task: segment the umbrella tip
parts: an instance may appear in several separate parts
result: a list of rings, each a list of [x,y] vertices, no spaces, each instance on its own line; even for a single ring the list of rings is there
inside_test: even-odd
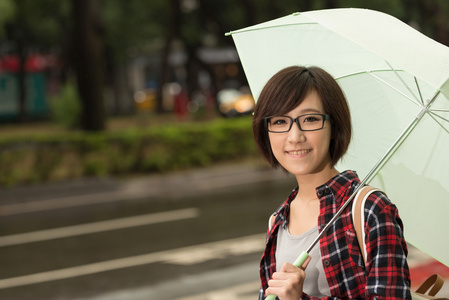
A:
[[[232,35],[233,32],[231,31],[226,33],[225,32],[225,36],[229,36]]]
[[[291,15],[296,16],[300,15],[300,12],[296,12]]]

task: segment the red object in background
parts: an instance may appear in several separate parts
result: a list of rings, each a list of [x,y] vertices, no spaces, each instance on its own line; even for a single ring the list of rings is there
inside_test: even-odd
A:
[[[39,72],[44,70],[49,67],[49,63],[50,59],[48,57],[38,54],[32,54],[27,57],[25,64],[25,72]],[[20,66],[20,61],[18,55],[6,55],[0,58],[0,72],[4,72],[15,73],[19,72]]]
[[[449,267],[448,267],[436,260],[431,260],[426,262],[421,265],[411,268],[410,272],[411,274],[412,290],[414,290],[418,287],[429,277],[434,274],[438,274],[445,279],[449,279]]]
[[[183,89],[179,94],[175,96],[174,103],[174,110],[178,118],[182,119],[183,118],[187,115],[187,108],[189,100],[187,94]]]
[[[48,67],[48,58],[44,56],[36,54],[33,54],[28,57],[26,61],[26,70],[29,72],[37,72],[42,71]]]
[[[15,55],[8,55],[1,58],[0,59],[0,71],[5,72],[11,72],[13,73],[18,72],[19,68],[19,60],[17,56]]]

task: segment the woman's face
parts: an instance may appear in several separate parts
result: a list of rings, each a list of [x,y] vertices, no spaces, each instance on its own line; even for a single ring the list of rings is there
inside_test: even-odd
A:
[[[331,159],[329,149],[331,138],[331,124],[329,120],[325,120],[323,129],[315,131],[301,131],[295,122],[289,131],[284,133],[277,133],[269,132],[269,138],[273,154],[281,165],[288,171],[296,176],[306,175],[318,173],[326,168],[331,168]],[[320,97],[316,91],[312,91],[304,100],[301,104],[285,115],[295,118],[300,115],[313,113],[326,114],[323,107]]]

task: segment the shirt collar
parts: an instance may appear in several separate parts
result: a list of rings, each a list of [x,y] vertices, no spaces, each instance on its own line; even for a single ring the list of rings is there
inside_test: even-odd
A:
[[[347,170],[335,176],[324,184],[316,188],[316,193],[319,199],[322,200],[327,196],[331,194],[333,195],[337,203],[347,198],[353,191],[357,186],[360,181],[355,171]]]
[[[275,215],[277,215],[280,220],[281,224],[280,224],[285,230],[288,223],[288,218],[290,210],[290,205],[291,203],[295,198],[298,192],[298,185],[289,195],[286,200],[278,209],[275,213]],[[275,223],[279,223],[279,220],[278,222]]]
[[[348,197],[357,186],[353,183],[359,183],[360,181],[355,171],[351,171],[347,170],[335,176],[324,184],[316,188],[316,193],[321,202],[327,195],[333,194],[336,202],[340,202]],[[281,226],[285,229],[288,223],[288,218],[290,210],[290,205],[293,200],[296,196],[298,192],[298,187],[296,187],[290,194],[286,200],[283,204],[274,214],[280,218]]]

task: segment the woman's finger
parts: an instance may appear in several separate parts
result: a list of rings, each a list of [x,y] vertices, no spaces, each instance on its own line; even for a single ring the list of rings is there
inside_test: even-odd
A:
[[[313,257],[309,256],[302,265],[301,268],[303,270],[305,270],[310,262],[312,258]]]
[[[288,274],[292,273],[296,273],[295,272],[291,272],[282,271],[278,272],[273,273],[272,278],[272,279],[279,280],[284,280],[288,279],[290,275]]]

